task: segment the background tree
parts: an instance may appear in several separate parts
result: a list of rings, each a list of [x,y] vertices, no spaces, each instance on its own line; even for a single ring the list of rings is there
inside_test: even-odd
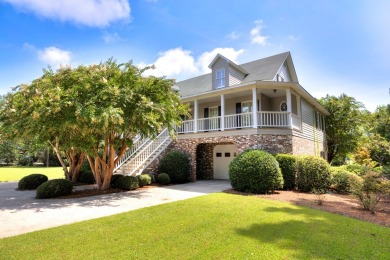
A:
[[[324,98],[322,98],[318,101],[330,112],[330,115],[326,117],[326,137],[328,148],[328,161],[331,163],[336,160],[340,160],[344,161],[344,159],[348,153],[354,152],[358,145],[358,143],[364,131],[364,120],[367,116],[367,112],[366,112],[363,104],[357,101],[352,97],[343,94],[338,97],[328,95]]]
[[[388,141],[390,141],[390,104],[386,105],[385,107],[385,105],[377,107],[376,111],[372,114],[372,121],[374,128],[373,126],[372,132],[377,133]]]

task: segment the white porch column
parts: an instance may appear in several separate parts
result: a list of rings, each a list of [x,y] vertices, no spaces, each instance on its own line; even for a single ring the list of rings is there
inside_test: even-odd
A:
[[[225,123],[224,125],[225,109],[225,103],[224,94],[221,94],[220,98],[221,100],[220,99],[221,107],[221,112],[220,123],[220,127],[221,131],[224,131],[224,127]]]
[[[293,128],[293,124],[292,111],[291,92],[291,90],[290,89],[286,89],[286,95],[287,109],[289,120],[289,125],[291,129]]]
[[[194,100],[194,133],[197,133],[197,129],[198,127],[197,128],[198,112],[198,101],[196,100]]]
[[[257,128],[258,127],[257,116],[257,88],[252,88],[252,108],[253,112],[252,110],[253,116],[253,128]]]

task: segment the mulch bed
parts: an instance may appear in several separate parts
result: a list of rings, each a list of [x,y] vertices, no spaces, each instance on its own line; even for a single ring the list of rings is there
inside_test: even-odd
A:
[[[278,191],[274,194],[265,195],[251,194],[239,192],[231,189],[224,192],[235,194],[238,194],[246,196],[256,196],[256,197],[286,202],[301,206],[304,206],[321,210],[346,216],[365,221],[371,222],[383,226],[390,227],[390,195],[378,204],[376,214],[372,214],[372,213],[363,209],[357,198],[351,195],[344,195],[333,193],[325,194],[322,198],[323,202],[320,206],[318,202],[319,198],[316,194],[305,193],[296,191]]]

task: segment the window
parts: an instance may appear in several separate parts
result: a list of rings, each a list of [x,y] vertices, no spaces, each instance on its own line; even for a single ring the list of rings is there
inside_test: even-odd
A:
[[[216,157],[222,157],[222,153],[216,153]]]
[[[284,78],[279,74],[277,74],[277,81],[280,82],[284,82]]]
[[[230,157],[232,155],[228,152],[226,152],[225,155],[225,157]]]
[[[252,101],[245,101],[247,102],[242,102],[241,105],[241,113],[245,113],[252,112],[253,110]]]
[[[284,101],[282,101],[280,105],[280,111],[285,112],[286,112],[288,107],[287,108],[287,103]]]
[[[223,67],[222,69],[218,69],[216,73],[216,87],[219,88],[224,87],[225,85],[225,70]]]

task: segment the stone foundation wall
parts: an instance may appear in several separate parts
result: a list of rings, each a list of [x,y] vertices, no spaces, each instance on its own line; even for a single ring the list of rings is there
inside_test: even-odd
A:
[[[188,155],[191,161],[192,168],[191,171],[191,180],[196,182],[196,179],[213,179],[213,150],[216,145],[225,144],[235,144],[239,153],[240,153],[250,148],[256,148],[264,150],[274,154],[278,153],[282,153],[298,155],[313,155],[325,157],[326,153],[325,151],[326,147],[323,142],[317,142],[316,147],[314,141],[290,135],[263,135],[259,134],[257,135],[227,136],[217,137],[197,138],[179,139],[172,142],[164,152],[160,154],[144,172],[145,173],[157,174],[160,160],[166,153],[172,150],[178,150]]]
[[[315,142],[311,140],[306,139],[294,136],[292,137],[293,149],[293,154],[296,155],[313,155],[318,156],[325,157],[325,147],[324,143],[320,142]]]
[[[191,170],[191,180],[196,181],[197,177],[197,173],[206,178],[212,178],[213,168],[213,150],[215,145],[224,144],[235,144],[239,152],[240,153],[250,148],[256,148],[265,150],[274,153],[292,153],[292,135],[260,135],[236,136],[210,137],[204,138],[197,138],[179,139],[173,142],[169,148],[171,150],[178,150],[183,152],[189,156],[191,160],[192,169]],[[200,155],[203,158],[199,158]],[[199,170],[197,169],[199,164]]]

